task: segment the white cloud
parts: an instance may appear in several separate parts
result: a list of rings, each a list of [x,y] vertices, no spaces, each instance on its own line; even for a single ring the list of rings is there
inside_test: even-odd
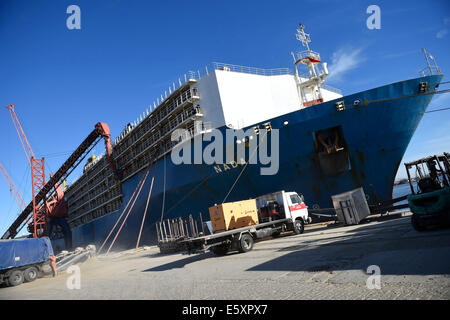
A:
[[[430,149],[441,148],[447,150],[450,145],[450,136],[448,135],[446,136],[435,138],[430,139],[426,141],[427,148]]]
[[[338,81],[342,79],[345,74],[349,71],[354,69],[358,67],[365,59],[361,54],[363,50],[361,48],[357,49],[344,49],[342,48],[337,51],[333,53],[331,61],[332,62],[329,68],[329,73],[328,80],[333,80]]]
[[[448,33],[448,30],[447,29],[444,29],[440,30],[440,31],[436,33],[436,38],[441,39]]]
[[[416,54],[421,51],[417,50],[409,50],[411,51],[407,51],[395,53],[391,53],[385,54],[383,55],[384,59],[389,59],[405,57],[405,56],[413,54]]]
[[[430,111],[432,107],[433,108],[436,108],[441,107],[439,108],[446,107],[450,107],[450,96],[446,93],[442,93],[444,94],[435,94],[433,97],[428,109],[426,110]]]

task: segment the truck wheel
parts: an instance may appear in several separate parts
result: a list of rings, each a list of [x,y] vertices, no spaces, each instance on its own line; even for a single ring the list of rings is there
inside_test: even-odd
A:
[[[22,284],[24,280],[24,276],[22,271],[20,270],[13,270],[9,276],[8,281],[8,282],[10,286],[16,286]]]
[[[294,234],[299,235],[297,234],[302,234],[304,231],[304,224],[303,220],[299,219],[294,222],[293,230]]]
[[[38,271],[36,267],[28,267],[23,273],[24,278],[25,282],[31,282],[37,279],[38,277]]]
[[[253,238],[250,234],[246,233],[244,234],[243,234],[239,242],[239,252],[244,253],[249,251],[252,250],[254,242]]]
[[[411,218],[411,222],[413,227],[415,230],[420,232],[425,230],[427,228],[424,225],[420,224],[420,220],[419,219],[416,215],[417,214],[413,214]]]
[[[219,245],[211,248],[212,252],[216,255],[218,256],[222,256],[226,254],[229,250],[229,245]]]

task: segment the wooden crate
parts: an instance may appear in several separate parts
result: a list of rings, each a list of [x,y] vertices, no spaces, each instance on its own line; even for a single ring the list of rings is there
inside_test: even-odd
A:
[[[243,227],[258,224],[258,214],[255,199],[245,200],[242,201],[225,203],[211,207],[209,209],[210,217],[212,225],[213,231],[215,233]]]

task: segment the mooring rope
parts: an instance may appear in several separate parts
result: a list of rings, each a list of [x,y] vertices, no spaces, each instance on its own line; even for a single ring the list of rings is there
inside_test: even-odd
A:
[[[165,203],[166,185],[166,157],[164,154],[163,162],[164,160],[163,184],[163,195],[162,206],[161,217],[160,221],[162,222],[163,220]]]
[[[450,107],[446,107],[448,108],[435,109],[435,110],[426,111],[425,113],[429,113],[441,111],[450,110]]]
[[[123,210],[121,214],[117,220],[115,224],[106,238],[98,251],[98,255],[99,254],[111,235],[118,224],[122,217],[126,211],[129,205],[134,198],[134,197],[142,182],[144,178],[145,177],[142,177],[136,187],[127,204]]]
[[[127,219],[133,208],[136,201],[139,196],[143,186],[144,185],[150,170],[151,169],[148,169],[145,176],[143,181],[135,198],[134,199],[132,204],[129,209],[127,214],[124,219],[121,225],[114,238],[107,251],[106,254],[108,254],[114,244],[124,225]]]
[[[244,166],[238,176],[235,180],[224,199],[223,198],[222,204],[224,203],[234,188],[236,184],[247,167],[250,161],[250,159],[252,159],[254,154],[258,149],[260,143],[262,139],[263,138],[267,136],[267,131],[266,129],[264,136],[261,138],[260,138],[256,147],[253,151],[249,158],[249,160]]]
[[[139,245],[143,228],[143,227],[145,220],[151,195],[154,181],[156,170],[156,163],[153,169],[152,178],[152,179],[150,188],[147,199],[146,205],[143,216],[139,233],[136,245],[136,250],[139,246]]]
[[[404,99],[421,96],[428,95],[441,94],[450,92],[450,89],[444,89],[444,90],[432,92],[421,93],[412,95],[396,97],[389,98],[376,100],[368,100],[361,102],[365,104],[373,103],[390,101],[400,99]]]
[[[213,172],[205,178],[192,189],[181,199],[175,204],[166,211],[166,213],[168,213],[173,209],[183,202],[189,196],[194,192],[202,185],[206,182],[207,182],[210,177],[215,173]]]

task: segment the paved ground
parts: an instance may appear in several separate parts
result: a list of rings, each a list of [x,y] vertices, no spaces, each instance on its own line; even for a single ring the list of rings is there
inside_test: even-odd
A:
[[[211,253],[192,255],[160,255],[157,248],[141,249],[137,251],[128,251],[94,258],[80,265],[81,275],[81,289],[68,290],[66,283],[70,275],[64,273],[55,278],[44,278],[16,287],[0,289],[0,299],[450,299],[450,229],[428,231],[420,233],[412,230],[409,215],[390,219],[376,219],[358,226],[331,228],[324,226],[308,228],[303,235],[285,237],[257,243],[252,251],[245,254],[231,254],[217,258]],[[381,289],[367,289],[367,268],[372,265],[379,266],[381,273]]]

